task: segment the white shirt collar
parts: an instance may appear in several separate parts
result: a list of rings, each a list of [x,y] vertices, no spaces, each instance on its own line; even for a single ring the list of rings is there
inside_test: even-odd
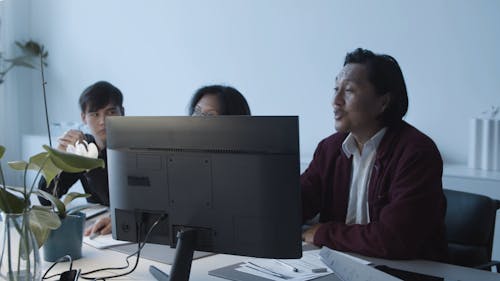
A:
[[[351,132],[349,134],[346,138],[342,144],[342,149],[345,155],[349,158],[355,153],[358,152],[357,142]],[[373,150],[377,149],[384,135],[387,130],[387,127],[385,127],[381,129],[364,144],[363,147],[372,146]]]

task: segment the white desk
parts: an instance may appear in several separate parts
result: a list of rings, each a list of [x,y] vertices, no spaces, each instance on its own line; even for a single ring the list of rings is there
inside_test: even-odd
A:
[[[99,250],[85,244],[83,245],[83,257],[73,262],[73,268],[81,268],[83,272],[105,267],[110,267],[123,266],[126,264],[125,259],[127,255],[119,252],[107,249]],[[208,271],[227,265],[230,265],[238,262],[245,261],[249,257],[226,255],[215,255],[204,258],[193,260],[191,269],[190,280],[226,280],[208,275]],[[169,274],[171,265],[169,265],[141,258],[137,268],[134,272],[129,275],[112,280],[153,280],[152,276],[149,272],[149,266],[153,265]],[[51,270],[50,275],[69,269],[68,263],[61,263]],[[103,276],[114,273],[109,271],[98,273],[92,276]],[[44,273],[51,263],[43,262]],[[130,258],[131,263],[135,262],[135,258]],[[115,273],[122,272],[126,272],[124,271],[115,271]]]
[[[365,257],[361,257],[377,264],[384,264],[396,268],[437,276],[451,278],[448,280],[475,281],[482,280],[480,281],[500,280],[500,274],[479,270],[423,260],[401,261],[395,261]],[[74,268],[81,268],[83,273],[84,272],[99,268],[125,265],[125,259],[126,255],[112,250],[99,250],[83,244],[83,258],[78,260],[74,261]],[[208,280],[226,280],[208,275],[208,271],[218,268],[247,260],[249,257],[218,254],[194,260],[192,265],[190,279],[195,281]],[[118,278],[115,280],[151,280],[153,279],[149,272],[149,266],[154,265],[168,273],[171,266],[141,258],[137,269],[130,275]],[[55,267],[51,273],[58,273],[68,268],[68,264],[64,263]],[[339,280],[334,276],[327,276],[319,280]],[[51,263],[43,263],[44,272]],[[102,272],[95,276],[102,276],[110,272]],[[136,261],[132,257],[131,261]]]

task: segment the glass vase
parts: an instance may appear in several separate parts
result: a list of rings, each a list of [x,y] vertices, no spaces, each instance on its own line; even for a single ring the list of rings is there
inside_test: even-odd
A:
[[[29,212],[19,214],[10,214],[2,213],[0,225],[0,280],[15,281],[37,281],[41,280],[41,262],[37,242],[29,226]]]

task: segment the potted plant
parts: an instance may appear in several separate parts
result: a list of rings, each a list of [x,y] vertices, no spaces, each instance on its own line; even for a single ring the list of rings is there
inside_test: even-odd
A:
[[[0,236],[2,248],[0,252],[0,279],[11,280],[40,280],[41,272],[38,249],[49,237],[51,229],[57,229],[61,224],[61,217],[63,222],[73,210],[67,209],[65,203],[51,195],[33,188],[42,174],[49,183],[61,172],[79,172],[104,166],[104,160],[59,151],[48,146],[43,145],[45,151],[31,157],[28,162],[22,161],[9,162],[9,167],[24,172],[24,183],[22,187],[10,187],[6,185],[2,167],[0,162],[0,209],[2,213],[2,222],[3,228]],[[49,207],[33,205],[31,201],[32,195],[38,195],[50,200],[54,204]],[[27,170],[33,170],[38,173],[33,182],[28,184],[26,180]],[[73,199],[84,195],[72,195],[66,200],[67,204]],[[6,149],[0,145],[0,160]]]
[[[75,199],[80,198],[86,198],[91,195],[74,192],[68,193],[62,201],[53,195],[42,190],[38,190],[38,194],[51,202],[56,213],[61,221],[61,227],[51,230],[47,239],[44,244],[44,260],[52,262],[66,255],[70,255],[73,260],[79,259],[82,255],[83,230],[85,223],[85,215],[81,211],[85,209],[94,207],[100,205],[91,203],[70,207],[70,203]],[[86,149],[88,146],[80,146],[81,150],[74,150],[73,153],[92,158],[97,158],[97,152],[93,155],[89,155]],[[64,172],[80,172],[83,170],[73,167],[66,166]],[[62,153],[57,150],[54,150],[53,153]],[[46,184],[50,184],[49,180]]]
[[[2,53],[0,51],[0,84],[4,83],[4,79],[8,72],[16,67],[24,67],[33,69],[37,69],[36,68],[34,61],[35,58],[40,58],[41,67],[47,66],[46,59],[48,56],[48,51],[44,50],[43,46],[32,40],[30,40],[25,43],[23,43],[16,41],[15,43],[19,48],[22,52],[22,54],[13,58],[4,58]]]
[[[38,193],[52,203],[55,209],[54,210],[58,216],[62,224],[56,229],[51,229],[47,238],[44,244],[43,256],[45,261],[53,262],[66,255],[70,255],[73,261],[82,257],[82,253],[83,232],[85,223],[85,214],[79,211],[89,208],[99,205],[97,204],[87,204],[75,206],[70,208],[69,205],[74,199],[83,197],[85,198],[91,196],[88,194],[84,194],[73,192],[66,195],[63,201],[46,192],[39,190]]]
[[[43,45],[33,40],[29,40],[29,41],[22,43],[18,41],[15,42],[16,46],[20,49],[22,54],[13,58],[5,58],[0,51],[0,84],[3,83],[8,72],[16,67],[22,67],[40,70],[43,94],[46,126],[49,140],[49,145],[52,146],[52,141],[49,122],[48,108],[45,88],[46,84],[44,73],[44,67],[48,66],[47,60],[48,56],[48,52]]]
[[[51,148],[52,144],[50,130],[45,87],[44,68],[47,64],[48,53],[43,46],[31,40],[24,43],[16,42],[17,46],[21,49],[23,55],[10,59],[5,59],[0,52],[0,84],[4,82],[4,77],[12,68],[20,66],[40,70],[41,74],[46,122],[49,142],[49,146],[43,146],[46,151],[30,157],[29,162],[19,161],[9,163],[10,168],[24,172],[24,183],[22,187],[7,187],[0,163],[0,210],[2,214],[0,234],[0,242],[2,246],[0,250],[0,280],[40,280],[41,276],[38,247],[42,245],[52,235],[51,230],[57,229],[61,224],[70,221],[77,209],[67,209],[67,204],[74,199],[86,195],[71,194],[62,201],[49,194],[34,189],[41,173],[45,178],[48,184],[61,172],[80,172],[98,167],[104,167],[104,161],[100,159],[93,159],[81,151],[75,151],[78,155],[61,152]],[[32,205],[30,199],[32,195],[39,195],[53,203],[51,207]],[[27,170],[35,170],[38,174],[29,186],[26,182]],[[83,232],[83,224],[81,231],[76,230],[75,235],[66,235],[79,241],[79,252],[81,256],[81,238],[78,238],[78,232]],[[4,147],[0,145],[0,160],[5,152]],[[4,68],[5,63],[9,65]],[[79,208],[89,207],[87,205]]]

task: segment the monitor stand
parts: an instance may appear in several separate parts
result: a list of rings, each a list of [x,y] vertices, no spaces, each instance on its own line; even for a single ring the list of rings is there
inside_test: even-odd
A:
[[[154,276],[156,280],[161,281],[188,281],[189,279],[191,266],[196,243],[197,229],[183,229],[177,233],[177,241],[176,252],[174,262],[171,267],[170,276],[154,266],[150,266],[149,271]]]

